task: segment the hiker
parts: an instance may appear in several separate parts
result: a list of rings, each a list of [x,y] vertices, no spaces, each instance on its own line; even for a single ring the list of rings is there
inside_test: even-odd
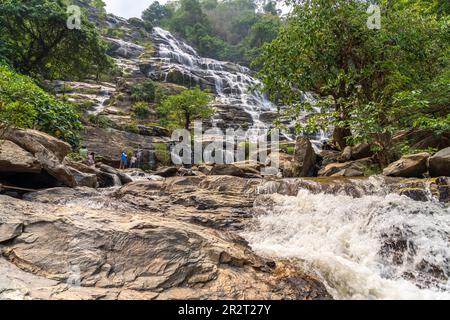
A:
[[[88,156],[88,150],[86,146],[82,146],[79,150],[79,154],[82,158],[84,161]]]
[[[128,157],[125,151],[122,151],[120,165],[119,169],[126,169],[126,168],[128,164]]]
[[[95,164],[95,153],[93,152],[91,152],[88,157],[88,163],[90,166],[94,166]]]
[[[139,147],[136,153],[137,163],[137,168],[141,168],[142,166],[142,151]]]
[[[135,167],[137,160],[136,154],[135,154],[131,157],[130,164],[130,168],[135,168]]]

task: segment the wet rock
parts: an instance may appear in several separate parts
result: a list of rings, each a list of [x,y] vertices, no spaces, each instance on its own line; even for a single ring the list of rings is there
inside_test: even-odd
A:
[[[136,44],[118,39],[110,38],[104,38],[109,44],[108,54],[115,57],[126,58],[126,59],[135,58],[139,57],[145,50],[145,48]]]
[[[6,140],[2,141],[0,139],[0,172],[16,172],[39,173],[42,168],[38,160],[30,153],[26,151],[14,143],[10,141]]]
[[[400,190],[400,195],[404,195],[414,200],[424,202],[429,201],[429,198],[426,190],[417,188],[411,188],[409,189],[404,189]]]
[[[442,150],[437,153],[433,156],[429,158],[429,170],[430,176],[434,177],[445,176],[450,177],[450,147],[447,148]]]
[[[399,160],[391,164],[383,170],[383,174],[387,176],[404,177],[416,177],[421,178],[427,171],[427,162],[430,155],[426,153],[417,154],[404,156]]]

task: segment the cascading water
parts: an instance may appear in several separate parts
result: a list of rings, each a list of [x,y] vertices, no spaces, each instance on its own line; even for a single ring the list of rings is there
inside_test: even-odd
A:
[[[198,85],[203,88],[209,88],[217,94],[215,104],[238,107],[250,115],[253,123],[251,127],[257,129],[265,129],[269,126],[259,119],[261,112],[276,112],[276,106],[268,100],[266,96],[253,88],[259,83],[257,79],[253,78],[249,69],[239,65],[228,62],[224,62],[202,57],[190,46],[172,36],[169,32],[155,26],[153,34],[153,40],[158,46],[157,58],[155,60],[159,69],[152,75],[160,80],[170,81],[174,82],[175,74],[183,79],[176,79],[183,84],[193,86]]]
[[[267,194],[282,191],[279,186],[270,183],[261,190],[264,195],[260,195],[256,202],[256,209],[255,225],[243,235],[257,253],[265,256],[292,259],[307,270],[316,274],[326,285],[333,296],[338,299],[450,299],[450,208],[435,200],[421,202],[393,193],[379,178],[352,182],[352,190],[345,192],[345,188],[335,189],[333,193],[325,193],[320,190],[300,188],[297,195]],[[290,188],[285,186],[285,192]]]

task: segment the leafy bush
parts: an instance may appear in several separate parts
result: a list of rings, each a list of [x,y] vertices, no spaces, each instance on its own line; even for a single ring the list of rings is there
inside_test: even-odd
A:
[[[157,162],[164,166],[168,166],[172,164],[171,157],[170,153],[167,148],[167,145],[163,143],[156,143],[153,145],[155,150],[155,155]]]
[[[69,143],[75,147],[79,145],[79,133],[82,127],[79,115],[72,104],[61,102],[41,89],[31,78],[17,73],[7,66],[0,66],[0,102],[2,106],[2,116],[8,118],[15,127],[32,128],[45,132]]]
[[[134,101],[138,101],[138,102],[142,101],[146,102],[151,103],[155,101],[155,86],[152,80],[147,80],[137,85],[135,85],[132,89],[131,96]]]
[[[89,122],[101,128],[107,128],[112,127],[112,122],[107,116],[103,115],[90,115],[89,118]]]
[[[127,124],[124,128],[125,131],[132,133],[139,134],[139,132],[140,132],[138,127],[136,123],[129,123],[131,124]]]
[[[148,104],[145,102],[138,102],[133,106],[132,110],[135,116],[139,119],[147,119],[150,114],[150,110]]]

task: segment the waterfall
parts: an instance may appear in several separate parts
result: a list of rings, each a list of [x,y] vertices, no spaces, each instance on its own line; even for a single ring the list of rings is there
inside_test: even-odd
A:
[[[211,89],[217,96],[214,104],[218,105],[233,106],[237,107],[251,117],[253,123],[250,127],[256,129],[267,129],[270,125],[260,120],[260,116],[261,112],[276,112],[277,108],[274,104],[270,102],[264,94],[259,91],[254,89],[260,82],[251,75],[251,71],[247,68],[230,62],[219,61],[212,59],[201,57],[192,47],[177,39],[167,31],[155,26],[153,34],[153,40],[158,46],[157,57],[153,59],[159,70],[152,70],[153,76],[159,80],[174,82],[174,78],[179,77],[182,84],[192,86],[198,85],[204,89]]]
[[[255,251],[263,256],[291,259],[308,271],[315,273],[326,285],[329,291],[336,299],[450,299],[450,207],[435,200],[420,202],[391,192],[388,186],[380,184],[380,179],[361,180],[352,190],[336,189],[327,193],[315,188],[312,181],[308,189],[293,184],[282,188],[274,182],[265,186],[256,202],[255,226],[243,233],[244,237]],[[285,194],[273,193],[285,190]]]

